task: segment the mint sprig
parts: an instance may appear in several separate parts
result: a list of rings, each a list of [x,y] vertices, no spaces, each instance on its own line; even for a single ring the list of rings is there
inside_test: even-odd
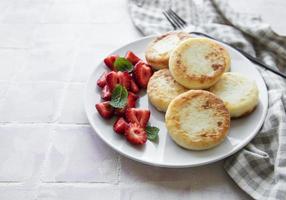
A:
[[[128,92],[126,88],[121,85],[117,84],[112,93],[110,104],[112,107],[117,108],[124,108],[126,106],[127,102]]]
[[[127,71],[129,72],[133,70],[133,66],[131,62],[129,62],[126,58],[122,57],[117,57],[114,63],[114,66],[117,71]]]
[[[157,141],[158,139],[158,133],[160,129],[156,127],[153,127],[149,125],[147,125],[145,129],[145,130],[147,134],[147,139],[151,141]]]

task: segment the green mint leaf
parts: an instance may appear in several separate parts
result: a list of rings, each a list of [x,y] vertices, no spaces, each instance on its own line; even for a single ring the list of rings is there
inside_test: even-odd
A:
[[[116,86],[113,91],[112,94],[111,98],[110,105],[115,108],[124,108],[126,106],[127,102],[128,92],[125,87],[124,87],[121,85],[116,85]]]
[[[156,127],[153,127],[149,125],[148,124],[145,130],[146,130],[148,140],[153,141],[157,141],[158,139],[158,133],[160,129]]]
[[[131,62],[130,62],[126,59],[123,57],[117,57],[114,63],[114,66],[117,71],[127,71],[129,72],[133,70],[133,66]]]

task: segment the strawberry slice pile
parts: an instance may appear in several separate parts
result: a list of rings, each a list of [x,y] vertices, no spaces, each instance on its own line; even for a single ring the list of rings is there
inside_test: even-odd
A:
[[[137,145],[145,144],[147,140],[155,141],[158,136],[158,128],[147,125],[150,117],[150,112],[148,109],[136,108],[136,103],[139,97],[137,94],[139,93],[140,89],[146,89],[149,80],[153,73],[152,68],[138,57],[132,52],[129,50],[123,58],[118,55],[112,55],[105,58],[104,63],[110,71],[104,72],[100,77],[97,82],[98,87],[101,88],[101,97],[103,101],[96,104],[96,108],[100,116],[105,119],[109,119],[116,115],[117,118],[113,126],[113,130],[118,134],[124,135],[127,140],[131,143]]]

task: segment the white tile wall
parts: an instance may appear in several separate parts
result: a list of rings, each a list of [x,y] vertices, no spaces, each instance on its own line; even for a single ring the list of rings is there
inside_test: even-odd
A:
[[[71,73],[72,67],[74,63],[74,58],[76,54],[76,48],[74,43],[69,45],[64,44],[60,44],[38,45],[37,47],[29,49],[27,53],[27,61],[24,66],[20,73],[17,74],[16,80],[23,81],[66,81]]]
[[[43,182],[82,182],[105,183],[118,183],[119,169],[118,154],[105,145],[94,133],[89,126],[60,125],[55,127],[54,126],[52,141],[52,145],[49,151],[45,168],[42,179]]]
[[[96,65],[103,60],[104,55],[107,55],[114,47],[114,45],[101,45],[103,44],[96,45],[92,45],[86,44],[88,45],[81,45],[79,48],[77,56],[75,60],[74,67],[74,69],[72,77],[72,81],[75,82],[86,82],[89,76],[92,72]]]
[[[85,86],[85,84],[81,83],[73,83],[68,86],[64,95],[64,99],[61,112],[61,117],[60,115],[59,122],[61,123],[82,124],[88,124],[88,120],[85,113],[84,108],[83,98]]]
[[[64,186],[56,186],[49,184],[51,185],[45,185],[40,187],[37,197],[38,200],[62,200],[66,199],[71,200],[97,200],[95,199],[104,200],[119,200],[120,192],[120,191],[117,186],[107,185],[94,185],[76,186],[72,185]]]
[[[0,199],[7,200],[32,200],[36,199],[37,193],[36,195],[36,191],[34,188],[30,188],[24,187],[20,184],[11,184],[7,185],[1,185],[0,188]]]
[[[27,48],[31,47],[32,43],[32,36],[34,31],[36,27],[36,25],[32,24],[0,24],[0,48]]]
[[[0,22],[5,23],[15,23],[15,24],[19,23],[24,24],[37,23],[41,22],[46,13],[49,9],[52,4],[51,0],[42,1],[28,0],[18,1],[20,0],[16,1],[11,1],[11,3],[6,7],[8,7],[4,12],[4,13],[0,19]]]
[[[0,49],[0,58],[1,62],[0,67],[0,80],[11,80],[19,70],[21,70],[27,59],[27,50],[23,49]]]
[[[3,101],[0,105],[0,122],[28,122],[32,123],[41,122],[45,122],[47,123],[55,121],[56,114],[58,110],[60,101],[61,95],[63,91],[63,84],[59,83],[50,83],[40,82],[36,83],[32,82],[17,82],[11,84],[8,89],[2,101]]]
[[[234,199],[241,199],[239,198],[247,199],[248,195],[242,195],[240,190],[237,186],[233,185],[232,181],[228,178],[227,174],[222,170],[223,166],[223,162],[218,162],[210,165],[184,169],[171,169],[154,167],[141,164],[123,157],[121,160],[121,177],[120,181],[123,187],[123,194],[126,192],[129,198],[128,190],[131,188],[135,194],[140,192],[140,187],[145,187],[150,189],[150,193],[148,193],[151,199],[155,199],[162,194],[166,195],[160,198],[165,199],[172,199],[179,195],[183,199],[193,198],[198,199],[202,199],[211,193],[215,194],[221,193],[218,191],[223,191],[222,194],[216,196],[221,199],[226,199],[230,197]],[[140,196],[133,199],[141,199]],[[169,190],[179,190],[170,192]],[[161,193],[157,191],[161,189]],[[138,188],[133,188],[134,185]],[[137,196],[141,195],[134,195]]]
[[[1,104],[4,100],[7,92],[10,85],[10,83],[6,81],[0,81],[0,106]]]
[[[0,125],[0,158],[1,162],[0,167],[0,182],[30,182],[39,179],[39,175],[41,171],[45,157],[50,141],[50,133],[51,135],[50,127],[43,125]],[[0,189],[1,191],[1,184]]]
[[[33,39],[33,43],[35,47],[38,47],[38,45],[49,44],[63,44],[69,46],[79,40],[87,25],[83,24],[58,24],[40,23],[42,24],[38,24],[36,29],[33,33],[32,37]]]
[[[63,24],[70,23],[86,23],[90,22],[90,11],[87,4],[86,4],[85,0],[81,1],[75,2],[69,2],[55,1],[54,3],[49,10],[44,20],[42,21],[45,23],[65,23]]]
[[[196,188],[198,187],[192,185],[190,181],[187,180],[182,182],[178,181],[175,185],[173,182],[162,182],[164,183],[153,182],[147,185],[135,185],[122,186],[120,196],[121,199],[144,200],[146,199],[151,200],[156,200],[160,199],[165,200],[171,200],[178,199],[182,200],[197,199],[201,200],[202,199],[220,200],[225,199],[237,200],[246,199],[250,198],[244,195],[237,194],[224,190],[224,188],[215,186],[210,188],[206,186],[201,188]]]

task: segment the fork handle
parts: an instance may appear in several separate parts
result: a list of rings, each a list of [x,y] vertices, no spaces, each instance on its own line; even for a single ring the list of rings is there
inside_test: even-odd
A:
[[[263,67],[268,70],[286,79],[286,74],[285,74],[270,66],[264,63],[255,57],[238,48],[231,45],[227,43],[212,37],[206,34],[198,32],[190,32],[190,34],[202,35],[208,38],[221,42],[230,46],[241,53],[242,54],[246,57],[251,61],[256,64]]]
[[[258,59],[251,55],[247,53],[240,49],[236,48],[235,49],[241,53],[250,60],[254,63],[261,66],[270,71],[276,74],[282,76],[280,77],[286,78],[286,75],[283,73],[274,68],[273,68],[270,66],[264,63]]]

